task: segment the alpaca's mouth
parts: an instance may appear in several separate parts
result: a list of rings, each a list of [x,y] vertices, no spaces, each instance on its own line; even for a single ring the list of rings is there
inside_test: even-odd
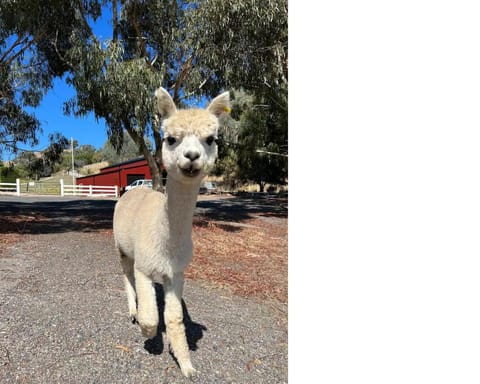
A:
[[[194,166],[190,166],[189,168],[180,168],[182,172],[182,174],[188,177],[193,177],[197,176],[200,173],[200,169],[196,169],[192,167]]]

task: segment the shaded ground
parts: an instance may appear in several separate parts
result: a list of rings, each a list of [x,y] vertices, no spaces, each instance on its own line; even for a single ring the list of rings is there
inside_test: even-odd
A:
[[[162,336],[146,342],[138,328],[127,321],[126,299],[123,290],[120,267],[113,250],[113,239],[111,235],[111,215],[115,201],[103,200],[86,200],[22,199],[0,196],[0,244],[0,382],[27,383],[186,383],[168,350],[168,345]],[[226,199],[199,202],[194,228],[195,256],[187,274],[196,280],[187,279],[184,299],[187,331],[193,364],[202,373],[192,382],[205,383],[287,383],[286,231],[286,201],[267,201],[261,202]],[[276,274],[277,283],[249,285],[249,281],[276,280],[264,273],[269,267],[272,276]],[[262,243],[268,238],[272,244],[265,248]],[[235,293],[251,297],[246,300]],[[164,303],[159,299],[160,310]]]
[[[101,230],[112,230],[112,214],[116,200],[79,199],[51,197],[24,197],[0,196],[0,233],[7,234],[11,233],[20,234],[40,234],[61,233],[73,231],[80,232],[97,232]]]
[[[0,233],[20,233],[24,234],[35,233],[59,233],[72,231],[83,232],[89,232],[112,228],[112,213],[116,200],[87,199],[48,197],[19,197],[7,195],[0,195]],[[203,220],[214,220],[220,226],[226,230],[235,231],[242,227],[237,224],[253,219],[260,216],[287,219],[287,199],[250,199],[229,197],[201,196],[197,203],[196,216],[202,216]]]

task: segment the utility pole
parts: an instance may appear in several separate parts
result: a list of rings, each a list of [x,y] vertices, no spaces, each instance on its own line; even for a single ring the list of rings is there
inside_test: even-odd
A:
[[[72,185],[75,185],[75,177],[74,160],[74,155],[73,140],[73,136],[71,139],[71,145],[72,163]]]

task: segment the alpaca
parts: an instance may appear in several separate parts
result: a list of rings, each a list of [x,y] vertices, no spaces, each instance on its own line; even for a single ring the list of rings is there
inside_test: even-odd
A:
[[[163,283],[165,306],[164,315],[167,337],[183,374],[188,378],[196,372],[191,363],[186,337],[181,303],[184,283],[184,271],[192,257],[192,220],[201,181],[213,164],[217,156],[218,116],[230,110],[229,92],[225,92],[214,98],[206,109],[192,109],[178,110],[167,91],[160,87],[155,93],[158,108],[163,120],[164,141],[162,145],[162,159],[168,174],[165,194],[145,187],[138,187],[124,194],[115,205],[113,222],[115,245],[119,253],[124,274],[124,282],[127,295],[130,319],[134,322],[138,322],[144,337],[151,338],[156,337],[159,317],[153,282]]]

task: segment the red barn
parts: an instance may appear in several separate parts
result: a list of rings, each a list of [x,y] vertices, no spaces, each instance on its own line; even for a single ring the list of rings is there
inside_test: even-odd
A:
[[[118,186],[119,191],[122,191],[124,187],[139,179],[151,179],[151,173],[147,162],[144,157],[143,157],[105,167],[101,168],[99,173],[82,177],[76,178],[76,185]]]

